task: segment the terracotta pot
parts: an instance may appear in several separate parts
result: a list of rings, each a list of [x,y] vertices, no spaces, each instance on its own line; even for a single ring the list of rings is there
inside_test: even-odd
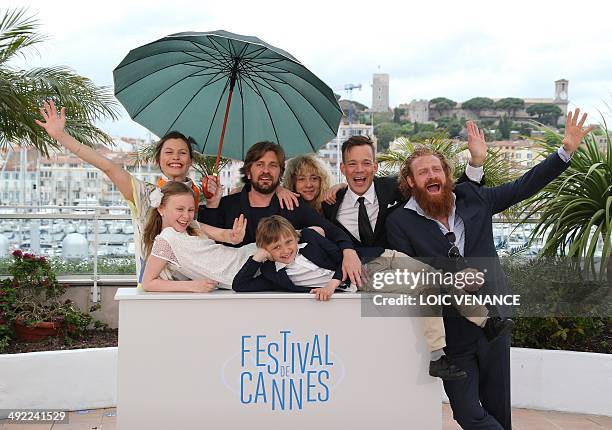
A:
[[[58,335],[62,326],[62,322],[42,322],[36,323],[32,326],[26,326],[23,320],[15,319],[14,324],[15,332],[18,339],[25,342],[38,342],[50,337]]]

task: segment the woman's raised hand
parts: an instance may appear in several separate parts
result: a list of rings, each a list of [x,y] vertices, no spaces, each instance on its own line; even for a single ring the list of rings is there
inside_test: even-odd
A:
[[[45,101],[40,109],[40,112],[44,120],[44,122],[37,119],[35,121],[38,125],[45,129],[48,135],[58,141],[64,132],[65,123],[66,119],[64,106],[60,109],[59,115],[53,100],[49,101]]]
[[[206,208],[218,208],[223,192],[223,187],[220,185],[218,176],[208,175],[202,179],[203,188],[213,195],[206,198]]]

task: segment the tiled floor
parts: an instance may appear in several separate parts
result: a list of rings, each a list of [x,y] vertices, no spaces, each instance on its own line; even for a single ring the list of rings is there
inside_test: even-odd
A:
[[[605,417],[589,415],[581,415],[523,409],[513,409],[513,430],[600,430],[607,429],[612,430],[612,417]],[[5,421],[0,421],[0,430],[40,430],[116,430],[116,412],[114,408],[109,409],[99,409],[87,411],[71,412],[69,416],[69,424],[41,425],[32,424],[28,425],[16,424],[9,424]],[[443,404],[443,430],[460,430],[459,426],[452,420],[452,414],[448,405]]]
[[[604,417],[592,415],[582,415],[524,409],[518,409],[514,408],[512,414],[513,428],[515,430],[595,430],[612,429],[612,417]],[[452,418],[452,413],[448,404],[443,404],[443,430],[460,430],[461,428]]]

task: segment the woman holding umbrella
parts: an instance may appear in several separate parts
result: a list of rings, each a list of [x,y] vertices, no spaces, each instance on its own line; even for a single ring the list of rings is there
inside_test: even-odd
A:
[[[40,111],[45,122],[36,119],[37,124],[45,129],[48,134],[65,148],[84,161],[96,167],[106,174],[115,185],[127,202],[130,209],[134,231],[135,253],[138,281],[140,282],[144,264],[144,258],[142,239],[147,218],[151,206],[149,197],[156,188],[161,188],[168,181],[184,182],[193,190],[197,205],[201,190],[187,175],[191,166],[193,150],[190,141],[181,133],[174,131],[167,133],[159,142],[156,148],[155,155],[156,162],[162,172],[162,176],[155,185],[139,180],[133,176],[120,165],[105,157],[93,149],[79,142],[64,130],[66,118],[64,107],[58,112],[53,101],[44,102]],[[292,208],[295,198],[292,193],[285,191],[279,196],[288,208]],[[210,237],[217,240],[213,233],[207,232]]]

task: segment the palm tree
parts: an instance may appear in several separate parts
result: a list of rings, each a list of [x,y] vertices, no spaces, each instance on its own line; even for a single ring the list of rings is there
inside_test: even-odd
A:
[[[108,143],[112,144],[111,138],[93,124],[97,121],[108,119],[118,119],[117,103],[108,87],[98,87],[90,80],[77,74],[66,66],[39,67],[28,70],[24,70],[11,66],[11,61],[18,57],[26,58],[46,37],[37,32],[39,26],[38,20],[26,14],[27,9],[12,9],[4,11],[0,17],[0,149],[6,149],[14,144],[22,146],[32,145],[47,156],[49,147],[57,147],[57,143],[48,137],[44,130],[35,124],[39,108],[43,100],[52,99],[60,102],[70,114],[66,126],[67,132],[85,144]]]
[[[544,255],[558,255],[572,257],[576,260],[585,259],[589,262],[589,267],[595,269],[595,258],[598,242],[602,247],[602,263],[599,272],[603,277],[606,267],[605,262],[612,263],[611,255],[612,213],[612,139],[607,130],[607,126],[604,119],[602,126],[606,140],[604,149],[598,146],[596,136],[592,133],[584,138],[586,145],[580,147],[573,155],[570,167],[560,176],[527,202],[530,207],[525,219],[539,212],[539,221],[533,231],[532,240],[547,236],[541,252]],[[561,145],[562,135],[548,129],[541,141],[543,155],[547,155],[556,150]]]
[[[444,154],[447,159],[453,164],[455,179],[459,178],[465,170],[466,162],[461,159],[460,154],[467,150],[467,144],[449,139],[446,133],[437,133],[433,137],[417,143],[411,141],[407,138],[401,137],[395,140],[393,144],[395,149],[389,149],[378,155],[377,159],[381,165],[381,174],[384,175],[399,171],[405,160],[417,147],[425,146]],[[517,173],[510,163],[506,159],[499,149],[495,149],[489,148],[486,159],[483,166],[485,174],[485,181],[487,186],[496,186],[511,181],[517,177]]]

